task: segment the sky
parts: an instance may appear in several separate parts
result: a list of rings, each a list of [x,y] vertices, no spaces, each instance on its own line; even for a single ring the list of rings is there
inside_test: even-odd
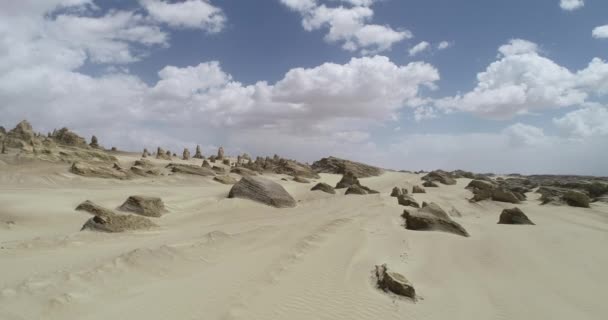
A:
[[[101,144],[136,151],[161,147],[177,153],[200,144],[207,155],[223,145],[228,154],[279,155],[308,162],[331,155],[400,170],[463,169],[479,172],[588,174],[608,176],[608,1],[602,0],[246,0],[24,0],[0,2],[0,125],[9,128],[27,118],[39,132],[66,126],[88,138],[95,133]]]

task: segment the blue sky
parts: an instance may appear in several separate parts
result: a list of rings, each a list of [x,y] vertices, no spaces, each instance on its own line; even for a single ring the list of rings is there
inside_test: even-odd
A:
[[[209,152],[221,144],[231,153],[278,154],[309,161],[332,154],[398,169],[462,168],[476,171],[608,174],[604,162],[608,151],[608,2],[599,0],[540,0],[536,1],[438,0],[223,0],[129,0],[50,0],[43,3],[34,0],[0,4],[0,58],[0,98],[1,126],[10,127],[23,118],[29,118],[40,131],[66,125],[84,134],[97,134],[103,143],[133,150],[162,146],[176,151],[199,144]]]

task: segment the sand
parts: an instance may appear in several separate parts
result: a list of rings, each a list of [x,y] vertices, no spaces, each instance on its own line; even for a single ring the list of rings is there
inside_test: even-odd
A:
[[[345,196],[342,189],[335,195],[308,190],[319,181],[335,185],[341,176],[326,174],[308,184],[280,180],[284,175],[264,175],[284,186],[299,203],[295,209],[277,209],[246,200],[225,198],[231,186],[213,181],[211,177],[177,175],[121,181],[80,177],[68,172],[68,164],[31,163],[18,166],[0,164],[0,319],[164,319],[449,319],[604,319],[608,311],[606,287],[608,283],[608,204],[594,203],[590,209],[538,205],[537,194],[529,193],[529,199],[519,206],[537,226],[497,225],[501,211],[514,205],[496,202],[468,203],[471,193],[463,188],[471,180],[459,178],[457,185],[428,188],[426,194],[415,194],[417,201],[435,202],[449,212],[454,206],[463,216],[453,218],[470,232],[470,238],[439,232],[410,231],[403,229],[402,208],[390,194],[394,186],[410,188],[420,183],[422,175],[388,172],[379,177],[361,179],[361,183],[382,193],[376,195]],[[85,199],[115,210],[129,195],[161,196],[169,212],[160,218],[152,218],[160,227],[152,230],[115,234],[79,231],[90,215],[73,209]],[[375,288],[373,281],[374,266],[383,263],[410,279],[419,297],[416,302],[383,293]],[[120,164],[128,167],[139,155],[119,155]],[[175,161],[200,165],[200,160]],[[169,161],[150,159],[160,165]]]

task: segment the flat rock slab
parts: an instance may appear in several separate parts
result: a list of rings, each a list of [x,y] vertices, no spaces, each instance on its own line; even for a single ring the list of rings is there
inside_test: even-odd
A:
[[[156,197],[152,197],[142,196],[137,195],[135,196],[130,196],[118,209],[122,211],[132,212],[141,215],[149,217],[161,217],[167,211],[161,198]]]
[[[330,194],[334,194],[336,193],[335,189],[331,186],[325,183],[319,183],[312,188],[311,187],[311,191],[315,191],[317,190],[325,192]]]
[[[215,176],[215,172],[214,171],[204,167],[200,167],[195,165],[179,164],[175,163],[171,163],[165,168],[169,168],[172,172],[177,173],[204,176]]]
[[[81,162],[74,162],[70,169],[70,172],[81,176],[99,178],[110,179],[114,179],[125,180],[130,178],[127,173],[108,166],[92,164],[89,164]]]
[[[251,200],[279,208],[291,208],[296,206],[296,201],[281,185],[273,181],[257,176],[244,176],[241,180],[232,187],[227,198],[239,198]]]

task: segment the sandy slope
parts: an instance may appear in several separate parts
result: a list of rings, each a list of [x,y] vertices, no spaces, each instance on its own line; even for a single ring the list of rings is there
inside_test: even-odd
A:
[[[457,208],[464,216],[456,219],[473,235],[468,238],[437,232],[417,232],[404,230],[400,216],[403,209],[388,195],[393,186],[410,187],[420,183],[419,175],[389,172],[380,177],[361,179],[364,184],[380,191],[381,195],[359,196],[329,195],[308,190],[313,186],[280,180],[283,176],[270,177],[285,186],[299,202],[295,209],[275,209],[244,200],[224,198],[230,187],[199,177],[175,176],[122,181],[83,178],[67,173],[66,165],[48,165],[33,164],[25,167],[0,166],[0,319],[388,319],[603,319],[607,313],[608,256],[608,205],[595,203],[590,210],[540,205],[533,198],[520,206],[538,226],[508,226],[496,224],[500,211],[511,205],[492,202],[471,205],[465,200],[471,194],[463,188],[469,181],[461,178],[456,186],[444,186],[415,197],[420,201],[434,201],[446,209]],[[107,234],[78,231],[88,216],[72,209],[86,198],[109,207],[117,207],[132,194],[161,196],[171,213],[155,221],[162,227],[154,231],[120,234]],[[421,299],[415,303],[384,294],[375,289],[372,282],[373,265],[386,262],[414,282]],[[321,180],[334,185],[340,178],[334,175],[323,175]],[[124,156],[120,159],[125,165],[136,157]]]

